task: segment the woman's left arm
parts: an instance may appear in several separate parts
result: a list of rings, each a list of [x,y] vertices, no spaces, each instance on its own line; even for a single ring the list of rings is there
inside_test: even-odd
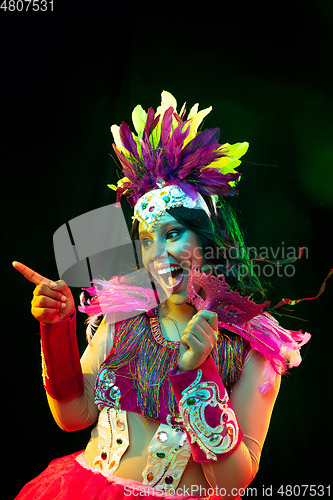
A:
[[[256,350],[251,349],[245,361],[242,374],[238,383],[234,385],[230,401],[227,395],[213,359],[208,357],[217,340],[217,314],[210,311],[204,310],[198,312],[187,325],[181,338],[180,354],[178,368],[169,373],[171,382],[179,407],[191,445],[194,461],[201,463],[206,479],[214,490],[226,491],[225,498],[236,497],[240,488],[246,488],[251,482],[257,472],[262,448],[268,429],[273,408],[280,387],[280,377],[276,378],[275,384],[263,395],[258,387],[262,384],[262,379],[269,361]],[[218,439],[212,435],[213,443],[208,442],[212,429],[217,425],[221,421],[221,437]],[[209,396],[202,388],[212,392]],[[220,400],[220,409],[216,402]],[[204,436],[208,430],[208,438]],[[227,438],[226,432],[231,432]]]
[[[276,379],[275,384],[263,395],[258,388],[262,381],[262,377],[269,361],[256,350],[251,349],[244,364],[244,370],[238,383],[234,385],[230,401],[243,434],[243,439],[237,449],[226,457],[214,462],[202,463],[202,467],[207,480],[212,487],[226,492],[226,497],[238,496],[237,491],[248,486],[256,475],[259,465],[261,452],[269,426],[272,412],[280,386],[280,376]]]

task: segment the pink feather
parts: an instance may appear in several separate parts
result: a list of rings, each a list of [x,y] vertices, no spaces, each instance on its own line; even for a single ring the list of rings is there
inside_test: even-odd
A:
[[[174,111],[173,107],[169,107],[165,112],[163,118],[161,126],[161,139],[163,147],[167,147],[166,146],[169,140],[172,125],[172,121],[173,111]]]
[[[147,115],[147,118],[144,131],[143,133],[143,137],[144,141],[148,143],[149,141],[149,137],[153,129],[154,121],[156,122],[156,120],[154,120],[155,114],[154,110],[153,108],[149,108]]]
[[[87,305],[83,304],[78,308],[80,312],[84,312],[90,316],[95,316],[99,314],[104,314],[121,311],[126,312],[132,312],[135,310],[141,312],[148,311],[157,305],[154,291],[151,289],[133,286],[120,282],[118,276],[114,276],[111,280],[107,281],[97,279],[93,280],[94,285],[98,285],[102,288],[99,289],[95,286],[85,289],[89,294],[93,297]]]
[[[242,325],[230,325],[226,323],[219,322],[219,326],[235,333],[249,341],[250,345],[264,356],[269,362],[264,372],[263,382],[259,388],[263,394],[273,385],[277,376],[285,373],[287,369],[299,365],[301,361],[300,348],[310,340],[311,336],[308,332],[303,334],[301,331],[293,331],[282,328],[274,317],[265,311],[264,313],[258,315]]]
[[[133,166],[130,162],[117,148],[115,144],[112,144],[113,148],[115,152],[123,167],[123,172],[125,176],[126,177],[134,179],[138,179],[137,174]]]
[[[122,142],[123,145],[132,156],[139,162],[140,162],[140,158],[138,153],[137,150],[137,146],[135,141],[133,138],[132,132],[127,124],[123,122],[120,126],[120,138]]]

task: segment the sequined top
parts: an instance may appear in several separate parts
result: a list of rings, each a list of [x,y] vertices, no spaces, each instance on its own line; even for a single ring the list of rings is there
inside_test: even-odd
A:
[[[127,410],[151,418],[160,423],[148,447],[148,461],[142,473],[143,483],[167,492],[177,486],[191,456],[191,449],[179,413],[178,407],[171,389],[168,374],[177,363],[179,355],[179,342],[172,342],[165,339],[162,335],[157,317],[148,319],[146,314],[117,325],[115,334],[114,347],[98,371],[95,386],[95,403],[100,411],[98,423],[98,448],[92,465],[103,472],[116,472],[122,457],[129,445],[129,437],[127,417]],[[216,358],[218,360],[222,345],[228,341],[221,336],[220,344],[216,350]],[[240,358],[243,362],[245,348],[243,342]],[[235,380],[239,375],[232,364],[234,371],[233,376]]]
[[[85,453],[86,462],[92,467],[98,458],[100,464],[93,467],[117,466],[110,458],[111,437],[118,446],[120,451],[126,447],[127,424],[119,412],[110,406],[104,406],[100,412],[95,403],[95,385],[102,382],[102,371],[108,366],[107,374],[119,389],[121,394],[120,403],[125,416],[128,408],[133,411],[127,414],[132,429],[129,436],[146,449],[137,452],[141,455],[133,457],[135,464],[131,478],[141,482],[141,472],[145,474],[147,484],[153,484],[151,467],[162,474],[165,469],[160,469],[167,459],[174,459],[169,453],[185,449],[181,431],[177,426],[173,429],[164,423],[158,425],[168,427],[159,431],[152,440],[148,432],[144,435],[137,436],[133,432],[145,431],[145,424],[140,424],[141,408],[145,404],[144,381],[140,374],[145,368],[145,363],[155,351],[159,356],[162,351],[145,349],[139,357],[144,342],[157,349],[157,343],[150,328],[146,328],[150,319],[144,314],[141,325],[139,316],[133,323],[131,331],[121,327],[120,323],[115,329],[113,325],[108,325],[103,321],[80,359],[84,378],[85,390],[81,397],[64,403],[49,399],[51,410],[56,421],[61,428],[67,431],[79,430],[98,423],[93,429]],[[224,339],[217,354],[215,363],[221,373],[225,386],[230,388],[229,382],[239,377],[238,382],[233,384],[231,399],[244,436],[244,440],[254,464],[253,472],[257,470],[260,457],[260,448],[264,442],[278,390],[280,379],[278,378],[272,389],[263,396],[258,389],[263,376],[267,371],[270,362],[252,348],[245,359],[242,368],[238,370],[237,355],[227,371],[220,360],[227,359],[230,351],[232,359],[234,350],[233,337],[229,343],[224,331],[220,333]],[[132,466],[132,455],[130,449],[126,463],[120,463],[119,477],[127,477]],[[117,402],[117,390],[107,393],[111,388],[105,382],[105,388],[99,394],[100,400],[110,398],[109,402]],[[165,439],[167,433],[172,445],[169,451],[156,449],[164,444],[157,439]],[[150,410],[156,416],[157,403],[154,398],[149,402]],[[158,405],[162,422],[167,413]],[[152,455],[161,462],[152,464],[148,459]],[[161,359],[156,356],[152,360],[158,364]],[[138,376],[134,370],[135,366],[139,367]],[[151,427],[156,431],[158,423]],[[162,399],[156,391],[158,401]],[[165,480],[169,482],[168,475],[164,476]],[[115,372],[113,378],[109,371]],[[248,347],[243,345],[245,353]],[[170,399],[166,399],[169,408]],[[168,349],[169,357],[173,354]],[[110,361],[112,352],[112,366]],[[126,475],[122,476],[124,469]]]
[[[168,374],[177,363],[179,356],[179,342],[167,341],[162,334],[157,317],[150,318],[144,314],[116,324],[114,346],[109,355],[103,363],[96,379],[95,392],[95,403],[99,406],[106,406],[121,409],[138,413],[162,423],[166,424],[168,415],[172,419],[179,416],[177,403],[171,389]],[[249,344],[236,334],[232,334],[221,331],[217,343],[212,352],[212,356],[220,373],[222,381],[229,392],[234,382],[238,380],[242,372],[244,360],[249,349]]]

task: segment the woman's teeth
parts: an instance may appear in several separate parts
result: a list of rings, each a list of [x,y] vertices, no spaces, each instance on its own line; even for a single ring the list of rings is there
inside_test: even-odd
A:
[[[159,275],[169,273],[172,271],[174,271],[182,268],[179,266],[169,266],[171,267],[164,268],[157,271]]]
[[[181,266],[175,265],[171,266],[157,270],[157,272],[161,277],[167,286],[172,287],[176,286],[182,280],[183,274],[183,270]],[[171,272],[176,272],[176,275],[172,275]]]

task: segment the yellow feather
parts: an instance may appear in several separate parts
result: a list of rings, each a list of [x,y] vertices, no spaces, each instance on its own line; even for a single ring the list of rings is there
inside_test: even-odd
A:
[[[195,104],[191,109],[189,114],[190,118],[189,127],[190,125],[190,130],[189,134],[185,140],[184,143],[183,147],[185,147],[188,142],[194,138],[197,134],[197,130],[199,126],[205,117],[211,112],[212,108],[212,106],[209,107],[198,112],[198,104]]]
[[[142,137],[147,118],[147,114],[145,110],[144,111],[141,105],[137,105],[134,109],[132,113],[132,119],[134,127],[138,135]]]
[[[118,149],[119,150],[124,153],[126,151],[122,144],[120,137],[120,127],[116,125],[112,125],[110,128],[112,134],[116,145]]]
[[[174,109],[176,113],[177,111],[177,102],[173,95],[167,91],[163,91],[161,94],[161,106],[158,107],[156,111],[156,115],[155,116],[159,114],[161,115],[161,118],[163,118],[164,113],[171,105]]]

